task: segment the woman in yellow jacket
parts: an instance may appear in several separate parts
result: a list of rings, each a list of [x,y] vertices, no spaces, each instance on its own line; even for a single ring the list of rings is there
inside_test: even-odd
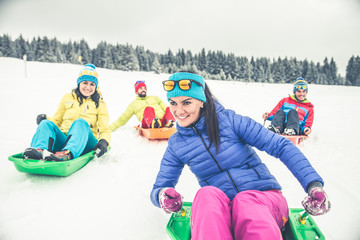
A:
[[[53,161],[66,161],[80,156],[95,149],[97,157],[101,156],[105,153],[110,142],[111,134],[109,127],[109,117],[106,105],[97,89],[98,81],[98,76],[94,64],[86,64],[80,72],[77,82],[77,88],[70,93],[64,95],[59,104],[56,113],[52,118],[43,114],[37,115],[37,120],[38,128],[32,140],[30,147],[23,152],[23,157],[33,159],[43,159]]]

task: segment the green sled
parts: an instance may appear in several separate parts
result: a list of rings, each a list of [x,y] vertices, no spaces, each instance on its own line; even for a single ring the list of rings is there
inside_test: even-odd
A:
[[[297,208],[289,208],[289,220],[286,224],[282,234],[284,240],[306,240],[310,239],[317,240],[324,240],[325,237],[320,230],[313,219],[309,214],[305,220],[305,224],[300,223],[299,217],[305,209]],[[173,213],[172,214],[166,228],[167,233],[171,240],[188,240],[191,238],[190,219],[192,202],[183,202],[183,209],[185,209],[185,216],[182,216],[181,212]]]
[[[22,153],[17,154],[9,156],[9,160],[13,162],[15,166],[18,171],[31,174],[48,175],[61,176],[65,177],[70,175],[77,171],[86,165],[89,161],[93,159],[96,152],[92,151],[77,158],[67,161],[60,162],[39,160],[29,159],[25,159],[22,157]]]

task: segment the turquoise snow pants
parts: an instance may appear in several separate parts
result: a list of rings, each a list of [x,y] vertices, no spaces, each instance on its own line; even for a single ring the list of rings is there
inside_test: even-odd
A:
[[[49,151],[54,153],[60,151],[67,150],[71,151],[74,159],[86,153],[90,152],[94,148],[98,141],[93,134],[87,122],[81,118],[74,121],[69,130],[67,135],[62,132],[56,125],[56,124],[48,120],[42,120],[38,126],[37,130],[33,137],[30,147],[34,148],[38,148],[45,149]]]

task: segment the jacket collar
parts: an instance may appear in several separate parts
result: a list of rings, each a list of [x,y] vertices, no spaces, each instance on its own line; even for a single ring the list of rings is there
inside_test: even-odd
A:
[[[145,100],[149,97],[147,96],[143,97],[137,96],[136,95],[136,100]]]
[[[295,102],[296,101],[300,103],[309,103],[309,101],[306,97],[303,101],[299,101],[295,96],[296,95],[289,95],[291,99],[292,98]]]

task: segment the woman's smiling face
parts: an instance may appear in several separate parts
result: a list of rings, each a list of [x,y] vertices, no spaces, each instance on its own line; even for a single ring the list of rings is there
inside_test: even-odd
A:
[[[170,106],[170,110],[180,127],[186,127],[197,121],[200,116],[200,109],[203,105],[204,103],[200,100],[185,96],[181,96],[177,97],[173,97],[169,99]]]
[[[86,97],[88,97],[92,95],[93,94],[94,94],[96,86],[95,83],[94,83],[90,81],[82,81],[84,82],[80,82],[79,87],[79,89],[82,95]]]

